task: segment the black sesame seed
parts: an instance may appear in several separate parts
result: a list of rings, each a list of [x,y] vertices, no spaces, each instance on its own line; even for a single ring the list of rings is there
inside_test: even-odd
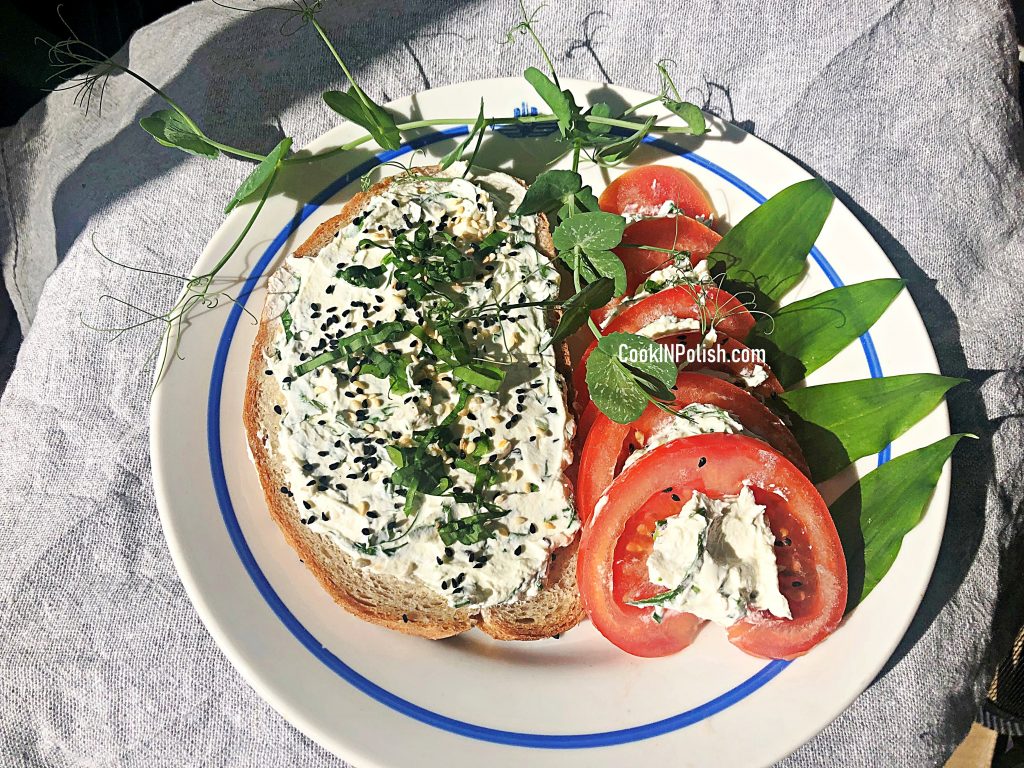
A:
[[[706,457],[700,457],[700,458],[698,462],[698,467],[703,467],[706,463],[707,462]]]
[[[276,414],[280,415],[284,412],[283,411],[282,407],[279,405],[274,405],[274,410]]]
[[[514,551],[514,555],[519,556],[523,553],[524,549],[524,545],[518,545]]]
[[[312,508],[312,506],[308,501],[304,500],[302,502],[304,508],[308,510]]]

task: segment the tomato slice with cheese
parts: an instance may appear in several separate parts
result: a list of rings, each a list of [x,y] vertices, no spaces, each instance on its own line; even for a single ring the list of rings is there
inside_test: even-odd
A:
[[[630,455],[641,448],[652,435],[678,417],[651,403],[638,420],[626,425],[616,423],[600,412],[596,413],[581,454],[576,490],[577,513],[583,522],[589,519],[598,500],[621,470]],[[805,458],[794,436],[778,416],[747,392],[723,380],[701,374],[684,372],[679,374],[674,389],[675,399],[670,406],[678,411],[694,403],[713,405],[726,411],[748,431],[753,433],[781,453],[805,474],[809,474]]]
[[[765,507],[764,518],[776,538],[775,551],[781,592],[789,604],[793,618],[784,620],[762,611],[733,624],[728,631],[730,641],[745,652],[765,658],[790,659],[802,655],[834,631],[842,619],[847,599],[847,573],[840,541],[828,509],[812,483],[795,465],[762,441],[742,435],[707,434],[678,439],[653,449],[623,471],[612,483],[583,529],[576,572],[583,604],[596,628],[619,648],[638,656],[661,656],[677,652],[691,643],[701,623],[689,614],[668,610],[660,624],[655,621],[651,610],[626,603],[665,590],[647,583],[646,561],[652,549],[654,523],[677,513],[694,489],[715,499],[735,494],[748,483],[756,503]]]
[[[672,263],[676,258],[669,251],[688,251],[691,267],[703,262],[721,239],[720,235],[694,219],[684,216],[640,220],[631,224],[625,229],[621,245],[612,251],[623,261],[627,278],[626,296],[633,296],[652,274]],[[596,310],[591,315],[596,323],[602,324],[623,300],[617,297],[607,307]],[[643,248],[636,246],[649,246],[658,250]]]
[[[679,344],[695,353],[700,347],[701,357],[682,361],[681,370],[717,376],[762,400],[767,399],[785,390],[766,362],[753,362],[753,349],[723,334],[718,334],[714,342],[708,343],[700,333],[688,333],[657,339],[660,344]],[[592,402],[587,402],[577,419],[576,446],[583,446],[592,425],[600,412]]]
[[[755,322],[753,317],[743,304],[728,292],[715,286],[698,286],[682,285],[666,289],[644,298],[625,309],[613,318],[602,331],[605,336],[614,333],[640,333],[661,320],[664,329],[650,335],[656,339],[678,334],[681,330],[671,327],[678,321],[696,321],[706,329],[713,328],[733,338],[745,338],[753,329]],[[573,383],[576,396],[576,414],[583,414],[590,400],[586,379],[586,362],[597,344],[596,340],[591,343],[573,372]]]
[[[687,173],[677,168],[661,165],[647,165],[628,170],[610,183],[599,197],[599,206],[603,211],[620,214],[655,216],[666,202],[672,201],[680,212],[688,216],[710,218],[713,212],[708,196],[696,181]]]
[[[695,350],[703,344],[704,348],[702,358],[686,363],[685,370],[697,372],[711,371],[722,375],[726,380],[760,398],[766,399],[785,390],[766,362],[753,362],[753,351],[744,344],[724,334],[719,334],[712,344],[705,343],[700,333],[692,332],[672,337],[664,337],[658,340],[663,344],[680,344],[691,350]]]
[[[673,255],[668,251],[685,251],[690,253],[690,262],[693,266],[705,260],[722,237],[700,222],[686,216],[676,216],[663,218],[644,219],[630,224],[624,231],[621,245],[613,250],[624,263],[627,274],[627,292],[632,296],[651,274],[673,262]],[[650,248],[630,247],[632,246],[649,246]]]

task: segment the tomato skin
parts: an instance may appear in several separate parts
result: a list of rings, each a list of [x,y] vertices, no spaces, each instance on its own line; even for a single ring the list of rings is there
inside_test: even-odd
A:
[[[609,322],[602,332],[605,336],[616,332],[636,333],[658,319],[669,316],[681,319],[695,319],[713,325],[715,329],[731,337],[743,339],[752,331],[755,324],[754,318],[742,303],[728,292],[713,285],[699,288],[685,285],[665,289],[643,299],[624,310]],[[573,372],[573,384],[576,397],[575,406],[576,414],[583,414],[590,400],[588,387],[586,383],[586,363],[597,343],[597,339],[590,344]],[[698,292],[703,303],[698,303]]]
[[[750,373],[750,363],[734,363],[730,360],[750,357],[741,353],[749,348],[744,344],[723,334],[718,334],[716,341],[711,346],[722,350],[729,359],[722,362],[708,362],[696,361],[687,365],[684,369],[692,371],[713,370],[727,375],[733,379],[739,380],[742,375]],[[764,399],[783,392],[784,388],[766,363],[757,363],[766,371],[767,379],[749,390],[755,396]],[[679,343],[690,349],[694,349],[703,342],[701,335],[695,332],[659,339],[659,343],[666,344]],[[746,389],[736,381],[729,382]]]
[[[694,219],[686,216],[646,219],[632,223],[625,229],[622,240],[623,244],[643,245],[680,251],[689,251],[691,265],[695,266],[706,258],[721,239],[720,235]],[[666,266],[673,256],[669,253],[622,245],[612,250],[622,260],[627,272],[628,294],[633,295],[652,273]]]
[[[677,168],[661,165],[647,165],[631,169],[616,178],[605,188],[599,199],[600,210],[621,215],[625,213],[647,215],[655,215],[666,201],[672,200],[681,212],[690,217],[700,216],[706,218],[713,216],[713,210],[705,192],[689,174]]]
[[[626,425],[616,423],[600,412],[591,404],[595,414],[580,457],[576,489],[577,514],[584,523],[589,519],[598,500],[619,472],[638,434],[646,437],[675,417],[654,405],[650,404],[638,420]],[[728,411],[747,429],[755,433],[794,464],[804,475],[809,475],[806,461],[794,436],[779,418],[749,393],[723,380],[697,373],[681,372],[674,388],[676,397],[672,405],[677,411],[693,403],[704,403],[720,407]]]
[[[615,479],[582,532],[577,574],[582,601],[596,628],[615,645],[638,656],[659,656],[678,652],[692,641],[696,618],[669,610],[660,626],[651,620],[644,610],[621,603],[621,595],[635,585],[645,552],[621,555],[620,539],[645,535],[648,523],[664,512],[666,488],[683,499],[695,490],[717,498],[734,493],[748,481],[757,503],[766,506],[765,519],[782,544],[775,545],[780,572],[780,588],[790,603],[793,619],[778,619],[762,612],[730,627],[729,640],[746,653],[767,658],[791,659],[803,654],[837,628],[842,619],[847,597],[847,575],[841,544],[827,507],[811,482],[790,462],[759,440],[740,435],[710,434],[679,439],[661,446],[640,458]],[[626,584],[616,587],[615,580],[619,573]]]

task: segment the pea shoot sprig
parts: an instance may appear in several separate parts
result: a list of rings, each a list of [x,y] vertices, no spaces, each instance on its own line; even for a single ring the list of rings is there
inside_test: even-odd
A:
[[[536,178],[517,214],[546,213],[559,223],[553,230],[553,240],[572,276],[575,293],[566,303],[552,343],[560,342],[586,323],[599,342],[591,364],[595,377],[632,393],[627,402],[662,397],[670,385],[666,368],[636,368],[608,353],[609,343],[590,318],[590,312],[625,291],[625,268],[611,250],[621,243],[625,222],[621,217],[600,211],[593,190],[584,184],[578,171],[582,157],[605,168],[622,163],[650,134],[701,134],[707,131],[702,111],[697,106],[682,99],[664,61],[657,63],[661,91],[653,98],[617,111],[604,101],[582,107],[562,84],[552,58],[536,31],[539,8],[531,12],[518,0],[521,18],[506,35],[507,43],[526,36],[538,48],[545,68],[528,67],[523,76],[550,110],[546,114],[490,116],[482,99],[476,115],[404,121],[372,99],[358,83],[338,47],[317,17],[325,0],[296,0],[288,7],[269,6],[247,9],[281,14],[283,35],[309,28],[338,65],[348,89],[324,91],[324,104],[366,133],[327,151],[315,153],[292,152],[292,137],[285,137],[268,151],[232,146],[213,137],[171,96],[141,74],[107,56],[74,35],[50,48],[50,56],[60,75],[85,66],[92,69],[62,87],[79,89],[77,97],[88,109],[97,91],[101,108],[106,78],[115,73],[127,74],[151,90],[167,105],[139,123],[161,145],[211,160],[226,156],[256,163],[252,171],[227,201],[224,212],[255,202],[240,235],[207,272],[180,277],[186,286],[182,296],[170,308],[152,312],[125,300],[107,297],[141,314],[142,318],[117,328],[102,328],[115,336],[156,321],[164,323],[164,354],[156,381],[165,369],[169,350],[175,349],[192,311],[237,298],[214,287],[220,273],[238,251],[261,212],[279,176],[292,167],[335,157],[372,142],[385,149],[398,149],[405,137],[427,128],[446,125],[467,125],[468,133],[440,162],[444,169],[461,160],[470,169],[489,129],[502,126],[552,124],[571,161],[571,170],[548,170]],[[495,370],[501,361],[463,363],[463,373],[480,382],[499,383]],[[640,115],[641,109],[657,103],[680,120],[668,124],[657,116]],[[379,370],[393,376],[394,368],[385,360],[377,360]],[[647,341],[631,335],[629,345],[646,347]],[[142,272],[150,271],[110,259],[115,264]]]

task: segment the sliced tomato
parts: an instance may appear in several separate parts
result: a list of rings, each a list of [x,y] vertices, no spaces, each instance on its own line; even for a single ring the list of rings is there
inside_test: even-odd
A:
[[[636,214],[650,216],[656,215],[665,202],[672,201],[681,212],[690,217],[700,216],[707,218],[713,216],[713,210],[705,192],[689,174],[677,168],[661,165],[647,165],[628,170],[610,183],[600,195],[599,204],[601,210],[618,214]]]
[[[781,591],[789,602],[793,619],[780,619],[762,611],[730,627],[728,636],[733,644],[754,656],[789,659],[803,654],[835,630],[843,617],[847,596],[847,576],[841,544],[827,507],[812,483],[790,461],[762,441],[742,435],[709,434],[679,439],[654,449],[622,472],[610,485],[602,502],[584,527],[576,572],[583,604],[597,629],[615,645],[638,656],[659,656],[678,652],[692,641],[698,620],[686,614],[668,611],[660,625],[651,620],[651,611],[625,604],[631,595],[644,596],[640,580],[645,577],[650,535],[655,522],[677,512],[694,489],[715,499],[734,494],[747,482],[757,503],[765,507],[765,519],[777,539],[775,550]]]
[[[603,414],[591,403],[587,410],[593,409],[592,423],[581,454],[576,489],[577,512],[583,522],[590,518],[597,501],[621,470],[626,458],[644,444],[649,436],[677,417],[654,405],[649,405],[640,418],[628,425],[616,423]],[[719,407],[727,411],[749,431],[754,433],[786,457],[805,474],[809,474],[805,458],[795,438],[779,417],[746,391],[723,380],[702,374],[684,372],[679,374],[674,389],[675,399],[671,405],[676,411],[694,403],[703,403]]]
[[[696,360],[686,365],[685,370],[697,372],[711,371],[723,374],[730,383],[747,390],[758,397],[765,399],[785,391],[767,363],[751,363],[753,356],[746,345],[723,334],[718,334],[714,343],[706,346],[707,351],[702,360]],[[659,343],[665,344],[678,343],[695,350],[703,341],[701,334],[695,332],[659,339]],[[763,369],[765,380],[753,386],[746,385],[745,380],[754,376],[758,367]]]
[[[754,318],[742,303],[726,291],[715,286],[695,286],[683,285],[662,290],[637,302],[616,315],[603,330],[604,335],[618,332],[627,333],[636,333],[661,318],[694,319],[733,338],[746,338],[755,325]],[[573,371],[573,383],[576,396],[576,414],[583,414],[590,399],[586,379],[586,362],[597,343],[596,339],[584,353],[579,364]],[[678,335],[678,331],[670,331],[662,336]]]
[[[726,381],[762,399],[766,399],[785,391],[767,363],[751,363],[753,356],[749,347],[719,332],[713,344],[704,344],[702,335],[695,332],[657,339],[660,344],[680,344],[693,351],[702,346],[707,350],[701,359],[684,364],[681,370],[712,375],[718,375]],[[593,403],[588,401],[577,419],[575,443],[581,449],[592,425],[600,412]],[[745,377],[753,377],[758,367],[762,369],[766,378],[755,386],[747,386]]]
[[[623,245],[612,250],[623,262],[627,277],[627,289],[624,296],[633,296],[652,274],[666,266],[674,259],[666,250],[685,251],[690,253],[691,267],[704,261],[722,237],[698,221],[685,216],[641,220],[629,225],[624,232],[622,242],[629,245]],[[622,302],[622,298],[616,298],[606,307],[594,311],[591,315],[595,323],[602,324]],[[665,250],[651,250],[632,246],[643,245]]]
[[[686,216],[639,220],[631,224],[625,229],[622,240],[623,245],[613,250],[623,262],[627,272],[628,294],[633,295],[652,273],[667,266],[672,260],[672,255],[666,251],[689,251],[691,266],[704,261],[722,237],[700,222]],[[628,247],[641,245],[665,250],[651,250],[646,248]]]

